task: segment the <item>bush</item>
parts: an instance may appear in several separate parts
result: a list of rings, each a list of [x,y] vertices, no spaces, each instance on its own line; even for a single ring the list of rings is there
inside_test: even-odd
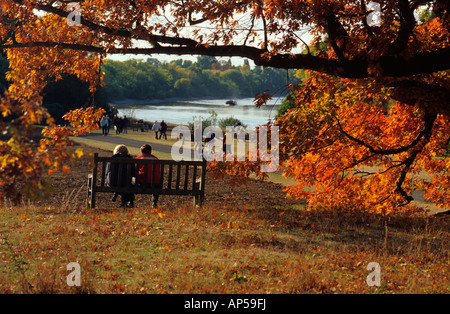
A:
[[[195,120],[200,119],[202,120],[202,133],[203,133],[206,127],[212,126],[216,126],[217,124],[217,113],[213,110],[208,112],[211,114],[209,115],[211,116],[205,119],[201,116],[198,117],[196,116],[193,117],[194,122],[190,123],[188,123],[188,127],[193,130],[194,130],[194,124]]]
[[[285,114],[289,109],[295,108],[296,104],[295,103],[296,98],[295,93],[291,92],[282,102],[280,106],[277,110],[277,113],[276,118],[278,118]]]
[[[231,116],[219,120],[218,124],[221,129],[225,130],[227,126],[234,126],[238,124],[236,123],[240,123],[245,129],[247,126],[247,125],[242,124],[240,120],[232,116]]]

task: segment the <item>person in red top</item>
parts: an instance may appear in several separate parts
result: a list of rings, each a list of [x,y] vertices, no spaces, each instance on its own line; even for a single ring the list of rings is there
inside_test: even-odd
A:
[[[160,188],[161,174],[161,170],[160,165],[146,164],[148,165],[139,165],[139,174],[138,181],[140,184],[144,184],[152,186],[156,188]],[[158,158],[152,154],[152,147],[148,144],[144,144],[141,148],[141,155],[135,158],[142,159],[152,159],[157,160]],[[157,203],[159,198],[159,194],[153,194],[152,201],[152,206],[153,208],[157,207]],[[155,171],[154,177],[153,174],[154,168],[156,172]],[[148,173],[145,175],[146,171]]]

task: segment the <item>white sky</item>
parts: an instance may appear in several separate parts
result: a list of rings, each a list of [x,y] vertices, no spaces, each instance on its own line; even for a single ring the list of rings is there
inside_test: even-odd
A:
[[[147,60],[147,58],[153,58],[157,59],[161,62],[169,62],[180,59],[186,60],[190,60],[196,63],[197,59],[197,56],[187,55],[181,55],[183,56],[177,55],[158,54],[150,55],[144,55],[126,54],[124,55],[116,54],[114,55],[107,55],[107,59],[119,61],[125,61],[131,59]],[[238,57],[216,57],[217,60],[224,60],[228,61],[230,58],[233,66],[239,66],[243,65],[244,58]],[[250,67],[254,65],[252,60],[249,60]]]
[[[112,60],[123,61],[131,59],[138,59],[145,60],[148,58],[154,58],[159,60],[162,62],[170,62],[177,59],[190,60],[196,63],[197,59],[197,55],[177,55],[155,54],[153,55],[110,55],[106,58]],[[243,43],[251,24],[250,20],[251,20],[249,11],[244,13],[236,13],[232,18],[239,23],[234,27],[241,30],[241,33],[234,38],[235,44]],[[201,25],[193,26],[188,25],[181,29],[180,33],[181,37],[190,38],[192,31],[199,28],[206,33],[214,33],[216,28],[208,22],[201,23]],[[164,18],[160,16],[153,16],[149,22],[155,22],[166,23],[172,19],[170,11],[170,5],[165,10],[165,14]],[[228,62],[229,58],[234,66],[239,66],[243,64],[245,58],[237,57],[216,57],[217,60],[224,60]],[[263,29],[260,21],[255,20],[253,31],[259,35],[262,39],[263,33]],[[310,42],[312,38],[309,34],[308,30],[297,32],[297,35],[302,38],[306,42]],[[136,42],[138,47],[145,47],[150,48],[149,43]],[[254,65],[253,61],[249,59],[249,64],[252,68]],[[193,15],[193,19],[200,18],[202,17]],[[299,52],[305,48],[302,44]]]

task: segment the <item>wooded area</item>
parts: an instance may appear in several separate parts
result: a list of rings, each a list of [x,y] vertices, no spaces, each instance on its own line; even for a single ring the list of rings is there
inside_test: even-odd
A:
[[[267,90],[275,94],[287,94],[287,83],[297,84],[300,80],[294,76],[295,72],[293,69],[289,70],[266,68],[258,66],[250,68],[248,60],[241,66],[234,66],[230,61],[218,60],[214,57],[198,56],[196,62],[181,59],[170,62],[161,62],[156,58],[149,58],[145,61],[141,60],[130,60],[122,62],[107,60],[102,68],[104,75],[104,92],[107,100],[127,99],[160,99],[176,97],[180,98],[199,97],[225,98],[252,97]]]

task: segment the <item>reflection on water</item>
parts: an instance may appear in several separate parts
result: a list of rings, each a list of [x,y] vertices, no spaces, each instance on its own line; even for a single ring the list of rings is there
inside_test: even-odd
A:
[[[207,118],[210,116],[210,111],[214,110],[218,116],[218,120],[232,116],[238,119],[244,124],[251,127],[266,123],[270,119],[274,119],[278,108],[282,99],[274,99],[265,106],[258,108],[254,105],[253,98],[246,98],[242,99],[237,99],[237,106],[226,106],[225,103],[228,99],[217,99],[164,102],[152,104],[141,104],[137,105],[131,102],[127,105],[119,105],[118,107],[120,116],[126,115],[138,119],[142,119],[146,121],[163,121],[179,125],[184,125],[193,121],[193,116]]]

